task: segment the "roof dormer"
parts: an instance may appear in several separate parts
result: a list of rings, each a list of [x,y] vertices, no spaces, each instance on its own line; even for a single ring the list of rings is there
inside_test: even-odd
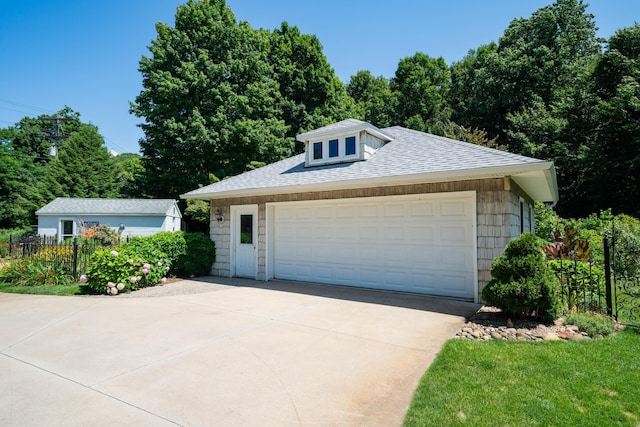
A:
[[[297,135],[297,140],[305,144],[305,167],[368,160],[376,151],[394,138],[370,124],[356,119],[348,119],[343,121],[311,131]]]

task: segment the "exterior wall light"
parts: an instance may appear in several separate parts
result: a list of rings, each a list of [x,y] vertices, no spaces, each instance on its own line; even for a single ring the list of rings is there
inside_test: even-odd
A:
[[[216,218],[219,223],[220,223],[224,222],[224,218],[222,214],[222,212],[220,208],[218,208],[215,213]]]

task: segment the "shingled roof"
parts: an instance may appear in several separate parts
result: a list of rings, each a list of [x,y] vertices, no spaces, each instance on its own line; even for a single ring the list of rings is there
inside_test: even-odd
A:
[[[553,163],[408,129],[397,126],[380,130],[394,139],[380,148],[369,160],[312,167],[305,167],[305,154],[300,154],[286,159],[189,192],[180,197],[187,199],[214,199],[284,193],[407,184],[427,182],[439,182],[509,176],[533,198],[540,201],[557,201],[558,195],[555,171]],[[353,121],[334,125],[335,130],[359,124]]]
[[[156,216],[164,216],[171,213],[171,209],[176,205],[176,201],[172,199],[114,199],[92,198],[57,198],[36,212],[37,215],[114,215],[130,216],[133,215]],[[180,212],[177,208],[177,215],[180,216]]]

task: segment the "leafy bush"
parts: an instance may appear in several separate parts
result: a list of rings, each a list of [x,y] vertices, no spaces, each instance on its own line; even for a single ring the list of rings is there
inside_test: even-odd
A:
[[[572,313],[567,316],[564,321],[565,324],[577,326],[580,330],[585,332],[592,337],[599,335],[604,336],[611,334],[615,328],[615,321],[606,315],[589,312],[585,313]]]
[[[175,274],[182,277],[195,277],[208,275],[215,260],[215,247],[214,243],[207,235],[199,233],[184,233],[184,237],[186,244],[186,248],[185,253],[178,258],[173,266]]]
[[[161,257],[166,259],[171,265],[175,264],[179,257],[185,254],[187,246],[185,238],[185,233],[181,231],[175,232],[162,232],[154,235],[142,237],[133,237],[130,241],[123,244],[123,248],[130,250],[146,258],[156,258]]]
[[[115,294],[128,290],[136,290],[142,287],[156,284],[164,280],[165,275],[169,269],[169,262],[158,250],[151,250],[145,254],[159,255],[157,258],[148,258],[128,248],[121,247],[110,250],[99,250],[94,253],[86,274],[81,277],[81,281],[86,282],[88,286],[93,292]]]
[[[491,267],[492,280],[486,285],[482,292],[482,296],[485,301],[517,317],[522,317],[534,315],[544,321],[552,321],[560,315],[559,281],[547,265],[545,257],[540,248],[543,242],[536,235],[529,233],[525,233],[507,245],[504,256],[494,260]]]

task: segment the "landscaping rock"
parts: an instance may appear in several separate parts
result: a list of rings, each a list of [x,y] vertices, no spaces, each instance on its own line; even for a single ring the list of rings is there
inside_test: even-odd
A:
[[[455,336],[459,338],[475,340],[512,340],[527,341],[572,340],[589,339],[587,334],[580,331],[578,327],[573,325],[564,325],[561,318],[552,324],[544,324],[527,320],[513,320],[505,316],[500,310],[493,307],[483,307],[468,320]]]

